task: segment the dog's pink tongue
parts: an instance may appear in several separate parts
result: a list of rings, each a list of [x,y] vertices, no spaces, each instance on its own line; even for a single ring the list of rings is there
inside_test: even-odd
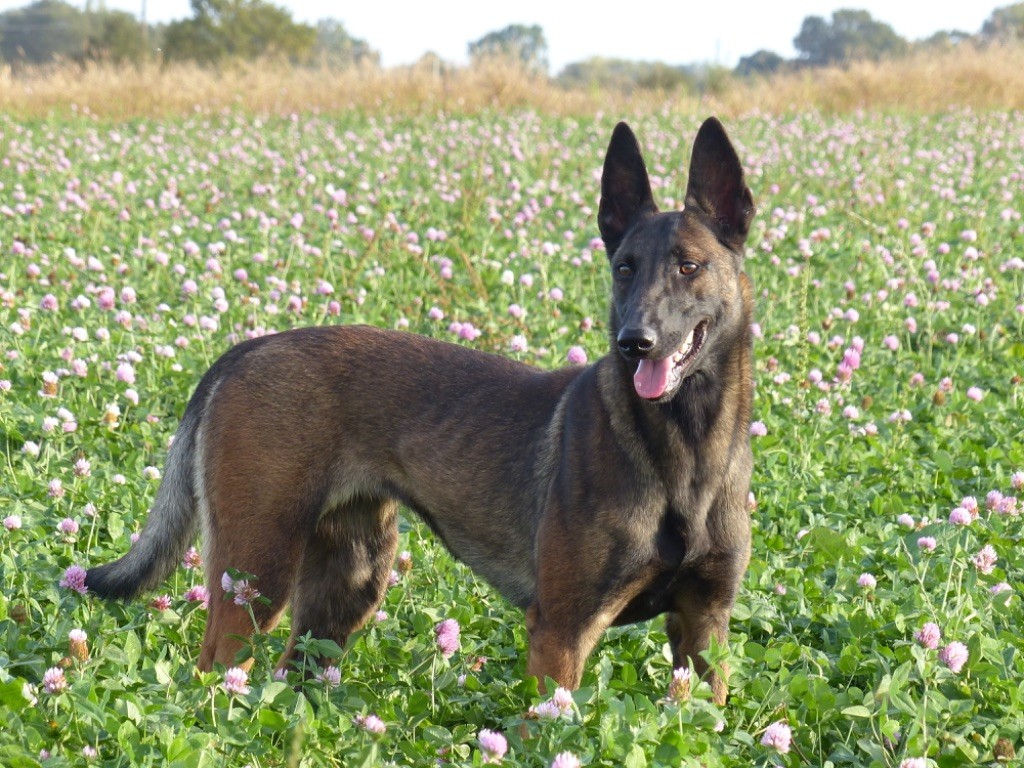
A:
[[[667,388],[671,364],[671,358],[659,360],[642,359],[634,376],[634,384],[637,394],[641,397],[647,399],[656,399],[662,396]]]

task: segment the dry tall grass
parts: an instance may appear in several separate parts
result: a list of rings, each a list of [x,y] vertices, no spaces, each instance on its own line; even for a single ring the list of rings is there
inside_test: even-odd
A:
[[[752,107],[771,114],[783,114],[814,108],[827,113],[841,113],[859,109],[929,113],[959,108],[1010,110],[1024,108],[1024,45],[979,48],[963,44],[959,49],[944,51],[919,51],[905,58],[883,62],[857,62],[845,68],[832,68],[780,74],[770,79],[736,83],[718,97],[723,112],[737,112]]]
[[[32,116],[71,112],[86,113],[114,119],[147,116],[161,117],[229,108],[262,114],[283,114],[313,110],[325,112],[345,110],[404,113],[422,111],[474,112],[489,108],[527,108],[556,113],[588,113],[599,100],[592,95],[558,89],[545,78],[494,64],[482,67],[448,70],[409,68],[384,70],[368,67],[340,71],[287,65],[271,61],[239,62],[213,70],[189,64],[129,66],[95,63],[81,67],[69,64],[19,72],[0,71],[0,110],[17,115]]]
[[[829,113],[871,108],[926,113],[960,107],[983,109],[1024,109],[1024,47],[978,49],[963,45],[959,50],[917,54],[903,59],[881,63],[859,62],[845,68],[810,70],[753,80],[727,80],[724,87],[698,97],[654,92],[612,93],[589,90],[564,90],[546,79],[494,63],[483,67],[446,70],[441,68],[357,69],[343,72],[289,66],[271,62],[239,63],[213,70],[185,64],[133,66],[102,64],[54,66],[16,73],[0,69],[0,111],[24,118],[76,112],[113,120],[147,116],[162,117],[231,108],[261,114],[282,114],[312,110],[327,112],[343,110],[400,113],[441,110],[458,113],[494,109],[526,108],[553,114],[632,113],[657,109],[713,111],[727,116],[753,111],[781,114],[814,109]]]

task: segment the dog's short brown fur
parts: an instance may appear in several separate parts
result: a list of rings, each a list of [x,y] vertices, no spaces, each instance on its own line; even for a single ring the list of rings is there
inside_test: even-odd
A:
[[[685,211],[658,213],[637,141],[625,123],[616,127],[605,160],[598,222],[612,268],[611,352],[593,365],[546,372],[503,358],[419,336],[359,326],[306,328],[243,342],[221,357],[198,384],[170,450],[163,482],[140,540],[119,561],[89,570],[86,586],[104,597],[130,597],[157,584],[176,566],[202,520],[210,592],[220,594],[220,575],[230,568],[257,575],[256,586],[271,604],[253,606],[261,629],[271,629],[289,601],[292,606],[292,638],[281,664],[293,656],[295,640],[307,632],[342,643],[371,616],[384,595],[396,548],[398,503],[417,512],[457,556],[525,612],[530,641],[528,673],[573,688],[579,684],[586,658],[606,627],[666,614],[675,666],[691,663],[709,679],[717,702],[726,699],[725,678],[700,658],[712,638],[725,643],[733,601],[749,559],[750,531],[746,507],[752,463],[748,436],[752,394],[752,290],[743,269],[743,247],[755,209],[737,156],[718,120],[707,120],[694,141]],[[199,667],[233,663],[252,627],[244,608],[212,598]]]

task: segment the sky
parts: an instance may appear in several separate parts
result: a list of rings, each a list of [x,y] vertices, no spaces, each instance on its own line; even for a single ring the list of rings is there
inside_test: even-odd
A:
[[[365,40],[381,54],[384,67],[412,63],[429,50],[458,65],[467,62],[467,44],[510,24],[541,25],[547,40],[551,72],[556,75],[566,64],[595,56],[663,62],[669,64],[712,63],[734,66],[741,57],[766,48],[790,59],[797,54],[791,43],[806,16],[815,15],[830,18],[833,11],[842,8],[867,9],[875,19],[889,23],[900,36],[910,40],[922,39],[941,29],[976,33],[995,8],[1011,4],[1015,1],[991,2],[987,0],[791,0],[698,0],[649,0],[642,2],[592,0],[586,4],[561,0],[521,0],[505,3],[483,0],[367,0],[329,3],[322,0],[271,0],[288,9],[296,20],[311,23],[330,16],[343,22],[350,35]],[[108,8],[139,14],[144,3],[151,23],[190,17],[190,0],[105,0]],[[25,5],[27,0],[0,0],[0,11]],[[85,0],[70,0],[82,8]]]

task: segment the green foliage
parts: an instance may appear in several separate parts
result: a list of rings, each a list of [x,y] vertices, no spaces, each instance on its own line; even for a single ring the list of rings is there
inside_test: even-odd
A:
[[[202,63],[214,63],[222,60],[239,59],[253,59],[261,56],[278,55],[297,61],[308,59],[317,41],[317,30],[311,26],[295,22],[288,11],[266,0],[190,0],[194,17],[169,24],[164,33],[164,46],[166,58],[174,60],[192,60]]]
[[[1014,42],[1024,39],[1024,3],[1018,3],[994,9],[992,13],[984,23],[981,30],[981,36],[985,39],[1003,42]]]
[[[621,91],[627,93],[637,89],[687,93],[695,90],[696,84],[695,78],[687,68],[669,65],[658,62],[647,62],[595,57],[582,61],[569,64],[557,75],[556,82],[567,88],[582,88]]]
[[[89,24],[85,15],[75,7],[61,0],[37,0],[29,5],[0,14],[0,56],[7,62],[47,63],[57,58],[76,59],[83,57],[86,51],[89,33]]]
[[[380,54],[373,50],[366,41],[351,36],[340,21],[332,19],[323,19],[316,24],[316,37],[312,52],[312,59],[316,62],[340,68],[366,64],[379,66]]]
[[[512,24],[500,30],[491,32],[468,45],[468,52],[472,62],[479,62],[497,59],[510,61],[528,70],[546,73],[548,68],[547,51],[547,42],[542,28],[537,25]]]
[[[38,64],[60,59],[83,61],[90,59],[118,62],[142,62],[159,47],[169,59],[214,63],[227,59],[251,59],[263,56],[283,56],[295,62],[311,62],[342,68],[363,63],[378,64],[380,55],[364,41],[350,36],[341,22],[331,19],[320,20],[315,28],[294,22],[288,11],[265,0],[192,0],[192,18],[153,27],[146,32],[137,18],[128,12],[88,9],[84,12],[62,0],[38,0],[30,5],[0,14],[0,55],[5,61]]]
[[[129,13],[104,9],[83,11],[61,0],[38,0],[30,5],[0,14],[0,55],[6,62],[41,64],[61,59],[81,62],[90,59],[137,62],[142,60],[148,51],[140,23]]]
[[[726,94],[734,79],[733,72],[725,66],[714,64],[691,67],[690,71],[693,75],[696,87],[701,94],[720,95]]]
[[[0,700],[0,766],[211,766],[479,766],[479,729],[501,730],[509,741],[503,765],[548,768],[558,753],[570,750],[587,766],[854,766],[893,768],[914,757],[936,767],[995,764],[1024,749],[1024,654],[1021,650],[1024,519],[1020,504],[989,509],[988,494],[1021,495],[1024,488],[1024,288],[1021,113],[956,112],[934,116],[752,116],[728,122],[759,206],[745,261],[757,295],[756,418],[752,559],[735,608],[728,645],[706,655],[732,669],[728,707],[714,706],[706,683],[670,702],[671,658],[660,621],[610,630],[587,663],[581,687],[551,720],[528,711],[547,700],[525,676],[524,616],[448,555],[427,527],[407,512],[399,531],[410,560],[373,619],[342,649],[313,636],[300,641],[311,657],[336,660],[338,673],[274,679],[274,660],[286,642],[289,625],[254,639],[248,682],[229,692],[223,670],[200,674],[194,667],[207,616],[186,591],[204,581],[202,570],[180,568],[153,594],[133,603],[104,603],[59,585],[69,565],[91,566],[124,554],[151,506],[169,439],[200,375],[235,340],[300,325],[352,322],[398,327],[554,368],[578,345],[593,360],[607,351],[607,265],[596,236],[597,170],[615,120],[627,117],[640,137],[660,205],[679,208],[696,117],[674,113],[581,120],[530,114],[369,116],[350,113],[253,118],[230,113],[106,124],[88,118],[25,123],[0,115],[8,160],[0,168],[0,462]],[[433,627],[448,617],[461,624],[461,651],[446,659],[437,652]],[[791,728],[792,746],[784,755],[761,741],[776,722]],[[958,672],[941,661],[940,650],[962,642],[968,659]],[[962,527],[947,521],[968,496],[977,499],[977,515]],[[926,621],[942,630],[937,650],[914,639]],[[451,323],[472,323],[482,335],[466,342]],[[988,572],[976,560],[986,545],[998,555]],[[847,378],[838,367],[858,346],[857,365]],[[87,632],[87,650],[72,647],[72,629]],[[526,352],[509,352],[516,335],[529,341]]]
[[[786,61],[783,57],[774,52],[762,49],[748,56],[741,57],[736,68],[736,74],[742,77],[749,77],[755,75],[770,75],[785,67]]]
[[[91,31],[88,45],[90,54],[93,58],[110,60],[116,62],[140,62],[149,55],[150,49],[146,38],[143,34],[140,23],[132,14],[120,11],[108,11],[95,14],[91,22]]]
[[[953,49],[962,44],[969,43],[975,39],[974,36],[961,30],[941,30],[934,33],[930,36],[914,44],[916,47],[920,47],[942,51]]]
[[[833,12],[831,23],[818,16],[806,17],[793,43],[800,54],[800,61],[813,66],[823,66],[833,64],[842,64],[859,59],[879,59],[901,54],[909,48],[907,42],[893,31],[890,25],[874,19],[869,12],[860,10],[838,10]]]

